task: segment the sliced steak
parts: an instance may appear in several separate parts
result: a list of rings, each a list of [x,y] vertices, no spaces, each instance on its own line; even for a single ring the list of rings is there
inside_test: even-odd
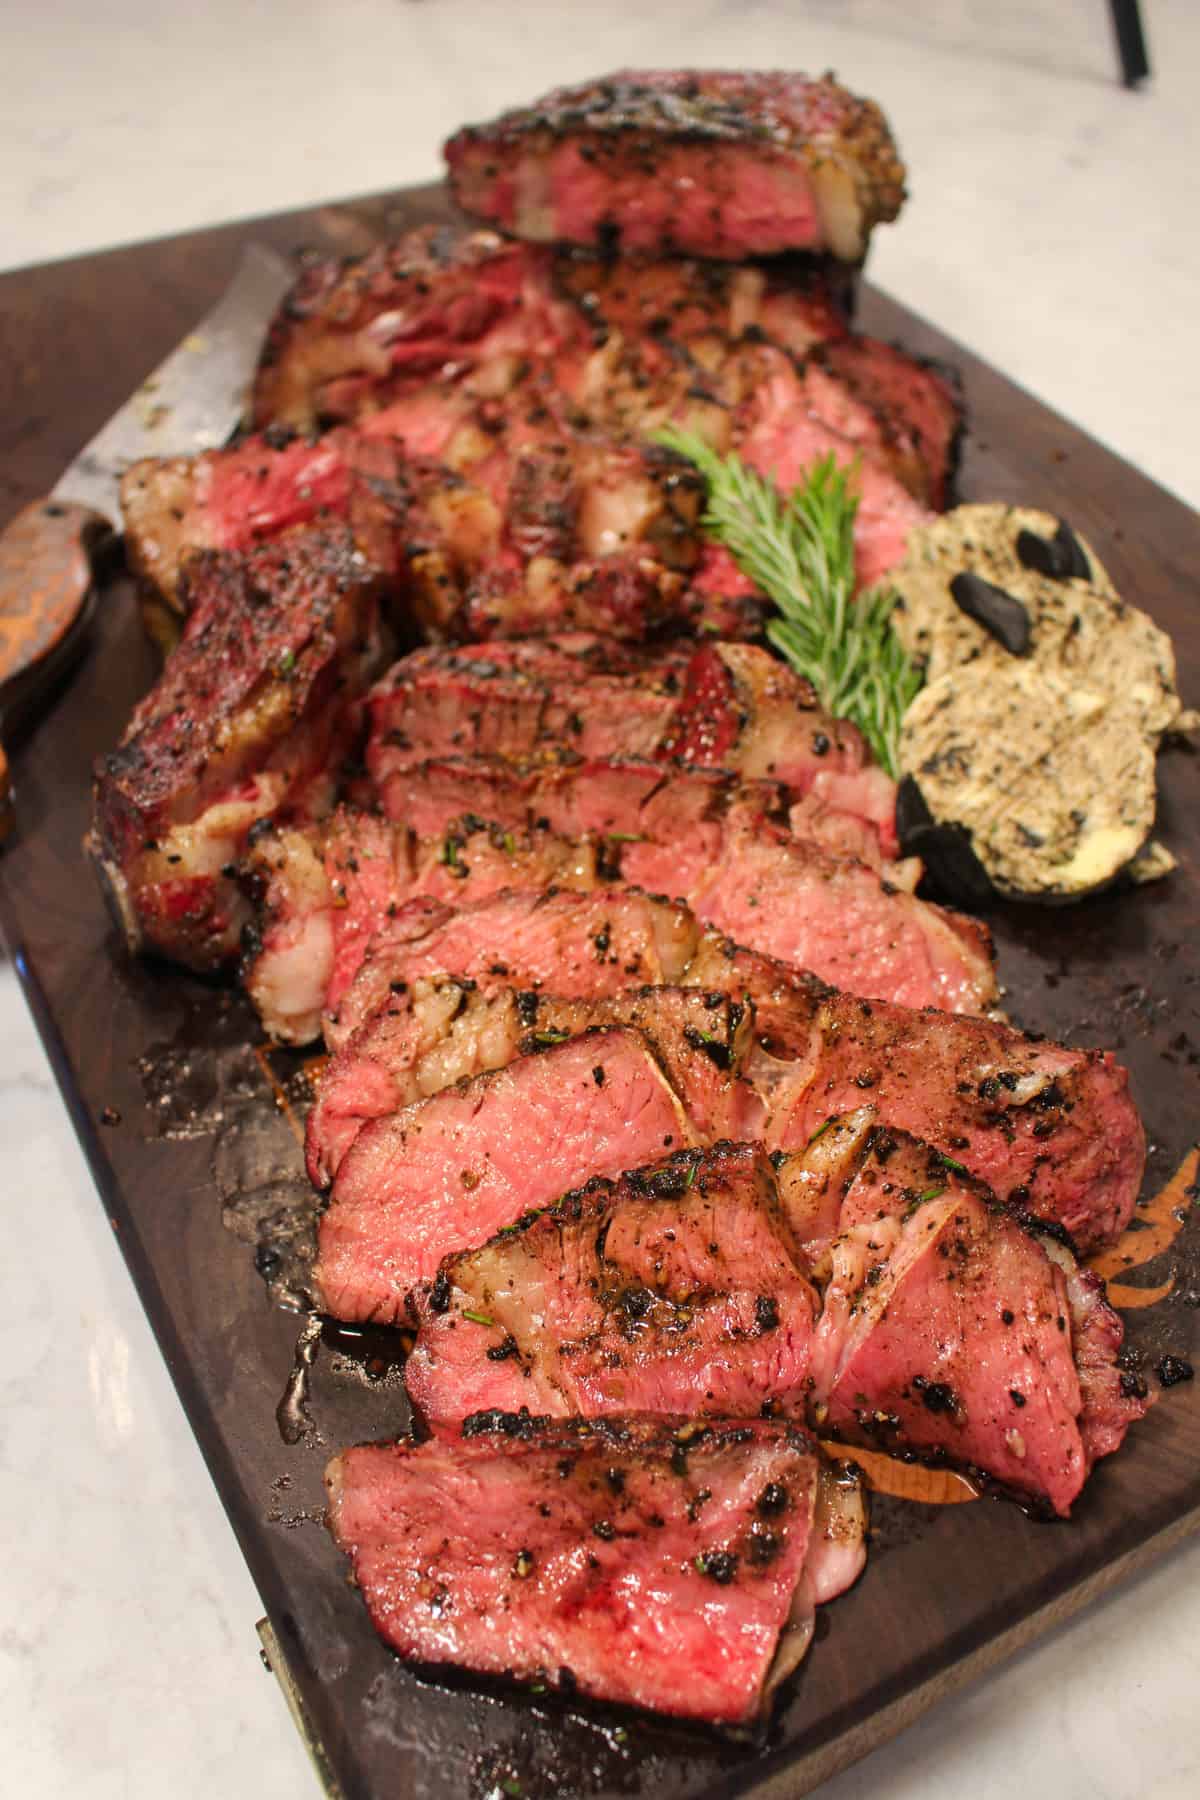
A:
[[[238,553],[208,551],[187,564],[188,624],[156,684],[137,706],[116,751],[97,760],[93,820],[88,847],[128,942],[201,971],[231,962],[250,911],[229,874],[257,821],[281,811],[300,821],[320,816],[332,804],[341,761],[358,745],[361,693],[380,662],[379,578],[344,534],[305,532],[285,543]]]
[[[411,903],[383,924],[337,1010],[322,1021],[326,1044],[335,1052],[378,1009],[421,977],[450,975],[488,994],[504,989],[541,990],[569,998],[602,997],[630,988],[682,980],[700,935],[700,927],[686,907],[627,889],[600,888],[590,891],[553,888],[501,892],[486,899],[455,905],[427,900]]]
[[[539,988],[564,995],[613,994],[649,982],[683,982],[709,996],[727,995],[751,1005],[758,1048],[736,1064],[769,1106],[766,1140],[774,1148],[799,1149],[832,1117],[870,1104],[880,1121],[922,1137],[997,1192],[1013,1209],[1066,1229],[1083,1252],[1118,1238],[1131,1216],[1144,1167],[1144,1136],[1123,1069],[1108,1054],[1053,1045],[1000,1022],[857,999],[779,961],[700,928],[689,910],[631,890],[601,890],[591,893],[505,894],[453,911],[441,903],[414,903],[385,925],[325,1032],[330,1048],[342,1049],[382,1007],[404,1014],[408,984],[445,973],[477,983],[484,994]],[[410,1040],[425,1045],[427,1078],[471,1072],[476,1039],[487,1044],[491,1067],[515,1054],[516,1025],[493,1036],[494,1013],[468,1005],[438,1028],[454,1040],[434,1053],[434,1038],[408,1024],[389,1027],[378,1044],[368,1035],[372,1063],[400,1054],[402,1079],[409,1080]],[[372,1116],[392,1094],[391,1083],[370,1072],[357,1093],[351,1057],[343,1089],[350,1117]],[[391,1031],[405,1048],[384,1051]]]
[[[454,195],[466,212],[535,242],[563,242],[590,248],[736,259],[789,251],[827,250],[851,262],[863,257],[872,226],[896,218],[904,198],[904,169],[882,113],[873,103],[856,98],[832,81],[783,72],[624,71],[578,87],[559,89],[486,125],[463,128],[444,147]]]
[[[419,1338],[405,1368],[409,1396],[435,1428],[452,1427],[483,1408],[565,1416],[631,1412],[749,1419],[760,1415],[766,1398],[783,1395],[785,1407],[803,1414],[816,1296],[798,1260],[765,1153],[743,1145],[723,1144],[707,1152],[686,1151],[615,1181],[596,1180],[523,1225],[442,1264],[436,1289],[421,1296]]]
[[[805,1024],[811,996],[801,992],[791,1010],[791,1028],[776,1026],[776,1045],[787,1031],[793,1063],[768,1074],[772,1108],[770,1143],[785,1149],[802,1147],[827,1119],[869,1103],[882,1121],[930,1141],[958,1165],[989,1185],[1015,1209],[1065,1228],[1083,1252],[1118,1238],[1132,1217],[1145,1163],[1145,1138],[1124,1071],[1107,1052],[1076,1050],[1048,1043],[993,1020],[957,1018],[833,994],[820,1000]],[[754,999],[753,971],[747,971],[746,992]]]
[[[860,861],[884,874],[891,885],[912,890],[920,876],[920,861],[890,862],[883,847],[896,848],[890,817],[885,828],[859,814],[830,808],[815,791],[789,807],[789,791],[776,781],[746,780],[723,769],[631,759],[575,759],[568,754],[556,762],[477,757],[433,759],[392,770],[390,753],[369,748],[368,759],[386,813],[424,836],[446,831],[457,819],[474,816],[512,829],[542,826],[574,839],[589,836],[611,840],[614,846],[639,841],[687,843],[687,862],[672,861],[669,880],[686,886],[691,876],[720,855],[724,831],[734,818],[773,823],[777,834],[806,842],[836,859]],[[643,852],[642,875],[649,880],[651,851]],[[895,785],[883,776],[890,794]]]
[[[751,365],[743,377],[746,392],[731,421],[731,445],[751,467],[788,493],[820,458],[830,456],[849,474],[849,486],[859,499],[854,532],[857,576],[861,586],[872,586],[905,557],[910,531],[931,521],[930,510],[914,497],[892,468],[889,448],[874,441],[874,417],[854,410],[826,384],[817,384],[811,372],[801,371],[784,351],[765,344],[742,358]]]
[[[720,852],[700,868],[684,843],[646,841],[619,846],[622,877],[651,891],[678,892],[708,926],[740,943],[865,997],[882,997],[910,1006],[932,1005],[950,1012],[981,1012],[994,1003],[996,992],[989,934],[979,922],[930,904],[894,887],[877,871],[855,862],[838,861],[816,847],[736,815],[723,829]]]
[[[473,815],[513,829],[540,823],[568,838],[610,837],[616,842],[655,837],[668,830],[674,841],[696,830],[702,835],[693,845],[694,856],[718,853],[724,816],[735,808],[746,808],[752,817],[773,817],[781,825],[786,817],[786,792],[775,783],[743,783],[726,771],[674,766],[638,759],[590,759],[556,764],[514,763],[502,758],[456,758],[411,765],[390,776],[378,774],[379,762],[370,750],[367,759],[386,813],[424,835],[443,833],[458,818]]]
[[[730,993],[753,1007],[756,1037],[765,1052],[785,1065],[807,1053],[818,1008],[823,999],[837,992],[814,975],[742,946],[717,932],[709,931],[702,936],[684,978],[690,985]]]
[[[420,976],[394,993],[356,1030],[321,1075],[317,1099],[306,1126],[306,1158],[310,1177],[318,1187],[328,1185],[364,1125],[454,1084],[598,1027],[622,1024],[637,1027],[653,1045],[699,1139],[758,1140],[766,1124],[764,1102],[738,1074],[750,1050],[752,1023],[746,1008],[724,995],[668,986],[629,988],[606,997],[575,998],[510,991],[481,992],[473,983]]]
[[[828,1175],[838,1214],[812,1359],[813,1416],[823,1430],[851,1441],[944,1457],[1057,1514],[1067,1515],[1097,1456],[1117,1447],[1129,1424],[1146,1410],[1145,1399],[1122,1395],[1115,1355],[1121,1340],[1121,1323],[1060,1244],[1050,1251],[995,1202],[987,1189],[949,1167],[941,1154],[897,1132],[860,1125],[848,1134],[842,1166]],[[802,1191],[792,1221],[804,1236],[800,1215],[814,1195]],[[785,1197],[796,1193],[787,1163],[779,1174]]]
[[[241,977],[268,1033],[282,1042],[307,1043],[319,1034],[323,1007],[336,1012],[376,933],[394,920],[415,899],[464,902],[513,889],[540,890],[551,886],[593,888],[597,882],[593,847],[566,841],[545,831],[519,833],[469,824],[436,840],[423,840],[375,815],[341,807],[319,835],[284,829],[257,833],[241,866],[240,885],[250,894],[255,914],[247,932]]]
[[[868,755],[861,734],[849,722],[832,719],[817,706],[812,687],[778,658],[751,645],[712,643],[697,647],[686,666],[683,691],[667,729],[655,749],[660,757],[700,766],[733,770],[745,778],[777,781],[800,796],[807,793],[819,777],[832,772],[852,773],[863,769]]]
[[[951,504],[959,441],[965,419],[958,375],[951,369],[918,360],[897,347],[857,334],[822,341],[814,353],[814,362],[833,376],[881,419],[885,436],[885,449],[895,473],[916,498],[938,512]]]
[[[369,704],[373,750],[382,777],[428,758],[485,754],[516,758],[539,756],[568,746],[579,756],[653,755],[669,726],[694,646],[686,642],[644,650],[591,634],[565,634],[559,639],[461,645],[452,649],[423,648],[399,660],[373,689]]]
[[[776,1688],[802,1659],[812,1634],[813,1608],[851,1585],[865,1561],[864,1507],[854,1477],[823,1464],[812,1440],[795,1427],[771,1422],[695,1427],[640,1419],[548,1422],[510,1415],[484,1415],[463,1440],[366,1446],[344,1452],[327,1470],[330,1528],[350,1561],[375,1627],[394,1650],[416,1662],[446,1664],[714,1723],[745,1725],[764,1715]]]
[[[485,364],[503,356],[518,357],[557,345],[572,321],[561,315],[547,284],[547,257],[487,232],[466,233],[446,227],[418,229],[353,261],[314,260],[305,267],[270,328],[255,383],[252,416],[256,426],[285,425],[306,433],[319,426],[349,420],[442,373]]]
[[[860,778],[867,774],[864,741],[852,725],[833,720],[816,705],[811,687],[768,652],[744,644],[676,642],[641,650],[593,635],[568,633],[555,643],[491,643],[415,652],[397,662],[371,693],[371,768],[379,783],[425,759],[487,755],[513,759],[559,757],[565,752],[584,759],[655,757],[783,783],[797,798],[837,776]],[[878,794],[862,791],[847,808],[878,825],[884,812]]]
[[[186,556],[198,547],[238,548],[279,537],[316,521],[346,523],[364,552],[386,577],[397,613],[437,639],[483,638],[566,628],[572,621],[638,639],[669,628],[688,629],[715,615],[708,597],[690,594],[686,573],[701,555],[696,521],[703,501],[701,479],[667,452],[641,443],[613,444],[564,425],[515,450],[477,422],[462,399],[439,409],[444,431],[430,435],[428,406],[391,409],[369,428],[335,430],[318,439],[291,438],[275,429],[198,457],[140,461],[123,476],[122,500],[131,565],[172,611],[180,611],[179,571]]]
[[[317,523],[350,524],[358,542],[383,575],[393,576],[398,566],[398,522],[403,513],[400,469],[394,450],[340,432],[318,440],[275,434],[247,437],[234,446],[187,457],[141,460],[130,466],[121,480],[121,502],[127,559],[134,572],[176,612],[186,612],[190,597],[180,587],[182,569],[189,555],[200,549],[243,550]],[[384,498],[393,493],[391,508]]]
[[[497,1231],[597,1175],[612,1175],[667,1150],[696,1143],[696,1135],[649,1042],[636,1031],[617,1027],[571,1039],[366,1125],[340,1165],[329,1206],[320,1222],[316,1283],[324,1310],[349,1321],[397,1322],[415,1285],[432,1278],[445,1253],[484,1242]]]

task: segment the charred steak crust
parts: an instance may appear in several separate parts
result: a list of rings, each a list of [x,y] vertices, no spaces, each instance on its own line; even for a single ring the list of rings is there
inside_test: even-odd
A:
[[[235,957],[248,908],[231,875],[256,821],[289,808],[298,818],[318,816],[331,805],[340,762],[356,745],[361,693],[380,661],[379,578],[346,533],[313,531],[246,552],[201,551],[185,567],[188,624],[154,688],[138,703],[117,750],[98,759],[95,769],[93,825],[86,843],[131,943],[203,970],[228,965]]]
[[[436,1308],[428,1291],[417,1303],[421,1329],[405,1375],[409,1396],[433,1426],[446,1429],[488,1408],[590,1416],[615,1412],[754,1418],[768,1401],[802,1416],[816,1296],[800,1264],[765,1151],[722,1142],[710,1150],[680,1152],[670,1159],[612,1180],[595,1179],[538,1215],[524,1218],[480,1250],[448,1257],[439,1270]]]
[[[486,231],[465,233],[453,225],[418,229],[355,260],[314,259],[306,265],[269,328],[252,397],[252,423],[259,428],[280,424],[309,432],[332,417],[321,395],[340,380],[394,368],[406,379],[437,373],[446,363],[469,359],[487,344],[489,333],[520,310],[524,282],[541,268],[545,256]]]

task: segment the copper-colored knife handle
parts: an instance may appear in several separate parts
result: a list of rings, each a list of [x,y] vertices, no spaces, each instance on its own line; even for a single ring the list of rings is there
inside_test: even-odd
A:
[[[44,500],[25,507],[0,534],[0,688],[52,651],[62,640],[81,612],[92,583],[92,552],[113,529],[100,513],[72,503]]]
[[[27,691],[40,663],[50,668],[81,615],[94,582],[93,557],[104,543],[114,541],[113,528],[103,515],[74,503],[45,500],[29,504],[0,533],[0,708],[13,691],[14,682]],[[7,759],[0,750],[0,841],[11,821],[11,797]]]

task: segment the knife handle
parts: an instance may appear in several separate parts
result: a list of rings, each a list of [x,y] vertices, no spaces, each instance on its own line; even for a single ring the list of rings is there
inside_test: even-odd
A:
[[[51,680],[74,628],[80,621],[94,583],[96,558],[117,540],[111,525],[100,513],[73,503],[47,499],[27,505],[0,533],[0,708],[8,720],[18,699],[23,713],[38,694],[42,672]],[[0,749],[0,842],[7,835],[13,820],[8,760]]]
[[[111,524],[101,514],[73,503],[47,499],[27,505],[0,533],[0,688],[51,652],[64,638],[84,606],[93,578],[93,557],[104,539],[113,536]]]

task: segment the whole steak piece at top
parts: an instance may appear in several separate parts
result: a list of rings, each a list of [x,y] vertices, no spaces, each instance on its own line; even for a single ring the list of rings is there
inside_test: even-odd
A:
[[[825,1464],[812,1440],[795,1425],[766,1421],[698,1427],[680,1420],[540,1421],[514,1415],[484,1414],[461,1441],[433,1440],[351,1448],[329,1464],[330,1531],[349,1558],[375,1628],[402,1657],[557,1687],[561,1691],[725,1725],[751,1725],[764,1716],[774,1691],[802,1659],[812,1636],[814,1610],[854,1582],[865,1563],[865,1513],[860,1487],[850,1470]]]
[[[444,147],[455,197],[465,211],[532,241],[733,259],[791,251],[825,251],[850,262],[862,258],[873,225],[896,218],[904,198],[904,168],[881,111],[826,77],[817,81],[797,73],[706,71],[624,71],[574,88],[560,89],[489,124],[461,129]]]
[[[362,691],[380,663],[379,577],[344,531],[304,531],[282,542],[240,552],[206,551],[193,556],[182,576],[188,621],[156,684],[138,704],[116,750],[96,761],[93,824],[86,843],[129,944],[204,971],[226,966],[235,958],[251,909],[230,874],[258,821],[275,814],[303,823],[329,812],[342,760],[359,747]]]
[[[328,1207],[320,1219],[316,1284],[323,1309],[344,1320],[394,1323],[404,1318],[412,1289],[434,1276],[444,1254],[483,1242],[530,1210],[550,1203],[595,1175],[611,1175],[698,1139],[648,1040],[635,1030],[616,1027],[578,1036],[366,1125],[341,1163]]]

